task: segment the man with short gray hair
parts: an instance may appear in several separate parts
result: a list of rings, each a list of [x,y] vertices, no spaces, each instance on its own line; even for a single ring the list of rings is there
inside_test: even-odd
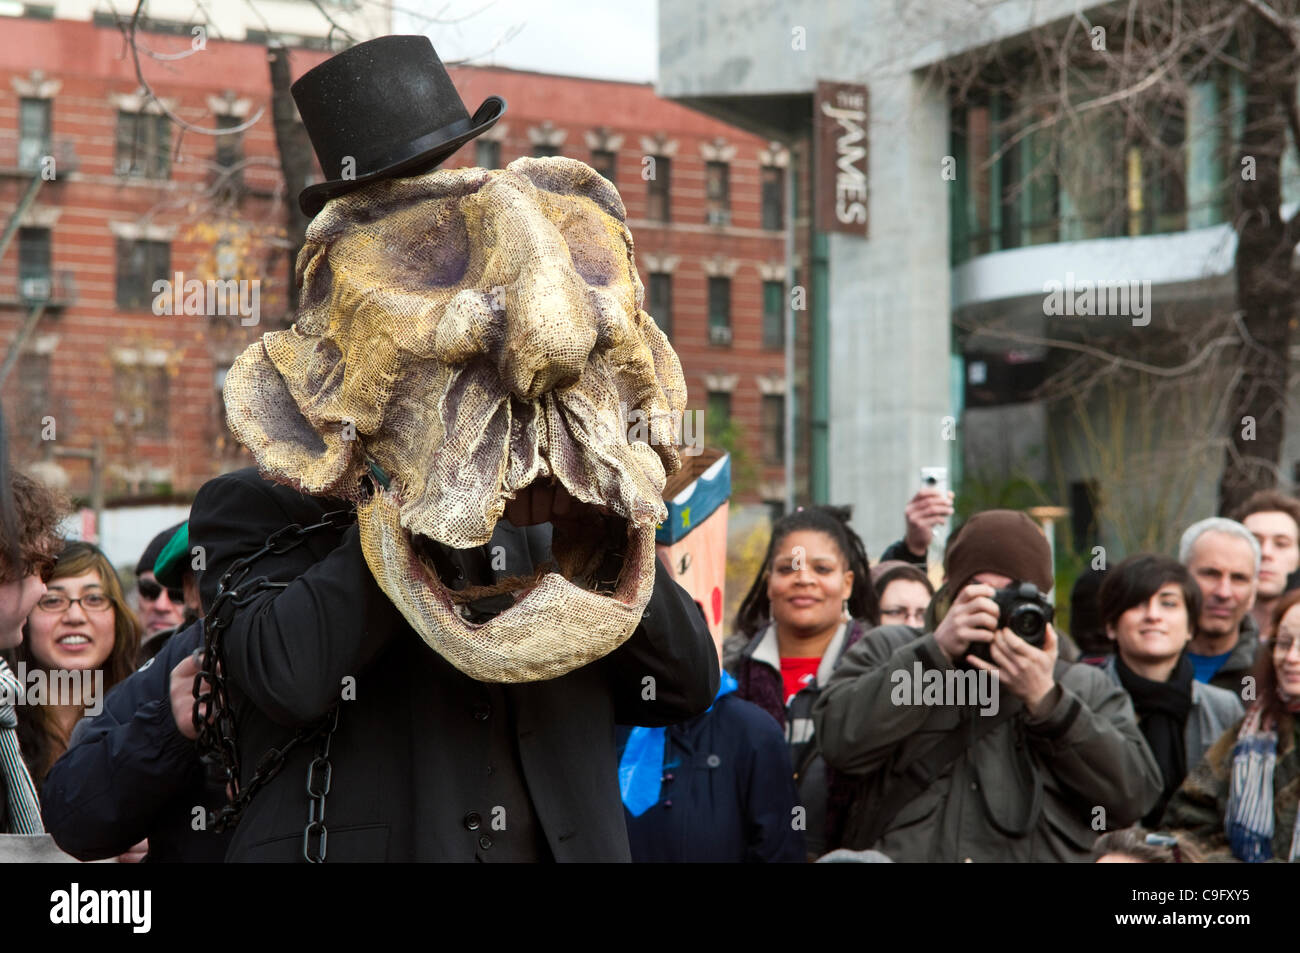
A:
[[[1260,639],[1259,627],[1250,614],[1256,596],[1261,556],[1260,544],[1245,526],[1235,521],[1216,517],[1197,522],[1186,530],[1180,542],[1179,557],[1195,579],[1204,596],[1203,607],[1188,650],[1198,680],[1242,695],[1243,679],[1253,669]]]

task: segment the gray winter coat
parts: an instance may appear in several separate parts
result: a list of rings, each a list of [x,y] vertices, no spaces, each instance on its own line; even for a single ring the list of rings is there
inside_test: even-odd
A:
[[[1238,696],[1230,691],[1193,680],[1192,685],[1192,710],[1186,723],[1184,738],[1187,765],[1189,769],[1198,764],[1209,749],[1228,728],[1239,722],[1244,715],[1244,707]],[[1111,656],[1102,668],[1115,684],[1121,685],[1116,665],[1115,656]]]
[[[862,778],[844,846],[855,849],[875,848],[897,861],[936,862],[971,861],[1086,861],[1100,829],[1116,829],[1136,822],[1157,802],[1163,786],[1159,768],[1138,728],[1129,696],[1095,667],[1057,661],[1057,702],[1044,714],[1034,718],[1009,693],[999,690],[999,708],[1012,712],[956,756],[923,791],[903,805],[874,843],[861,842],[861,823],[900,780],[894,768],[939,743],[952,731],[972,728],[971,720],[986,718],[977,706],[894,704],[897,672],[934,671],[945,678],[957,671],[929,633],[921,636],[906,626],[884,626],[869,632],[847,653],[814,706],[815,729],[826,761],[838,770]],[[1041,806],[1032,825],[1035,780],[1041,784]],[[1009,836],[1005,830],[1029,827],[1022,836]]]

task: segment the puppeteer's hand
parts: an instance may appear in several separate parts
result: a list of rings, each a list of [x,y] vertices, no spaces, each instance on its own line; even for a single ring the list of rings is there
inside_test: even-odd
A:
[[[514,500],[506,502],[505,517],[516,527],[526,526],[549,522],[556,518],[564,519],[572,509],[573,500],[563,486],[557,483],[546,484],[534,483],[519,492]]]
[[[559,482],[545,484],[534,483],[518,493],[515,499],[506,503],[505,516],[516,528],[548,522],[561,522],[581,517],[579,505]]]
[[[170,698],[173,717],[178,730],[184,737],[192,741],[197,739],[198,732],[193,723],[193,712],[194,702],[193,689],[194,679],[200,671],[201,659],[201,652],[197,651],[182,659],[172,670],[170,678]],[[204,702],[200,707],[200,714],[210,721],[212,716]]]

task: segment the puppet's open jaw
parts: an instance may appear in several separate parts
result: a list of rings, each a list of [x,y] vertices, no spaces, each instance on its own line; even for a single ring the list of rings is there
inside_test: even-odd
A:
[[[420,547],[401,523],[400,485],[385,488],[376,488],[370,499],[357,507],[362,543],[367,562],[380,586],[426,643],[461,671],[477,680],[512,683],[555,678],[608,654],[624,642],[637,627],[654,586],[655,524],[617,521],[625,530],[624,554],[615,577],[601,580],[602,573],[565,578],[559,571],[547,571],[514,591],[515,604],[480,625],[469,621],[462,614],[462,602],[418,551]],[[563,540],[556,539],[557,557],[565,556]]]

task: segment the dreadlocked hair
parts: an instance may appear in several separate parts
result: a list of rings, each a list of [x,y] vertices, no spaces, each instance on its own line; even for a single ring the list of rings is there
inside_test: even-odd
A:
[[[852,512],[852,506],[815,505],[801,508],[776,521],[759,573],[742,601],[735,620],[735,630],[747,636],[754,635],[771,621],[771,608],[767,587],[775,551],[792,532],[813,531],[825,534],[835,543],[854,578],[848,603],[851,617],[867,621],[873,627],[879,624],[879,601],[870,581],[868,556],[862,540],[849,524]]]

